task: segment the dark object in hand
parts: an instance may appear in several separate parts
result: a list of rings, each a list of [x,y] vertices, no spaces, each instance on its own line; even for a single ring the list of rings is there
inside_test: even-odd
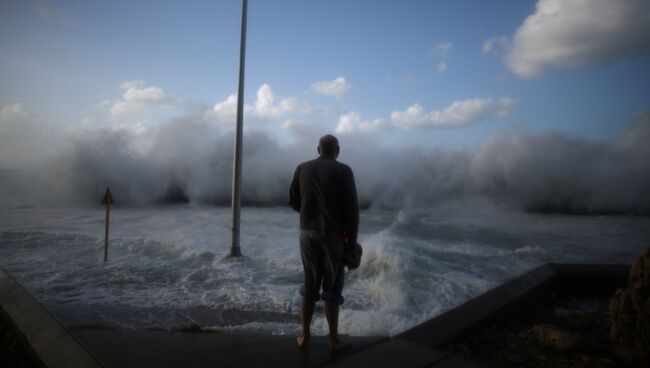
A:
[[[363,250],[359,243],[355,243],[354,245],[347,244],[345,248],[344,263],[348,270],[353,270],[359,267]]]

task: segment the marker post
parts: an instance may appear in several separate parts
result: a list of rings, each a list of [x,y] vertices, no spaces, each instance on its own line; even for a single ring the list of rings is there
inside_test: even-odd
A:
[[[108,248],[109,230],[110,208],[113,201],[112,195],[108,186],[101,203],[106,205],[106,211],[105,232],[104,255],[103,261],[107,263],[108,257]]]

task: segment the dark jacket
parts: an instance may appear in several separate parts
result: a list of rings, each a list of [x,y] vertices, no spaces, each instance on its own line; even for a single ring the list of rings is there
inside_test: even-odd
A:
[[[333,158],[321,157],[302,163],[296,169],[290,189],[290,204],[294,210],[300,212],[300,229],[327,232],[345,233],[349,242],[355,243],[357,238],[359,219],[359,211],[356,188],[352,170],[346,165],[337,161]]]

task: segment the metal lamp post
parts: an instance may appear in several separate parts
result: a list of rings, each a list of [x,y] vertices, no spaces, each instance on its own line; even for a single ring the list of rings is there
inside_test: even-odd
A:
[[[246,29],[247,9],[247,0],[242,0],[241,34],[240,41],[240,52],[239,75],[237,110],[236,129],[234,148],[233,175],[232,188],[232,240],[230,253],[230,257],[238,257],[242,256],[240,245],[240,225],[241,203],[241,185],[242,163],[242,145],[243,123],[244,97],[244,82],[245,60]]]

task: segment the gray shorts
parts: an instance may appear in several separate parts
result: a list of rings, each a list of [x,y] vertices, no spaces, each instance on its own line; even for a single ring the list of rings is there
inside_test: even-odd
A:
[[[339,305],[343,304],[344,300],[342,293],[344,282],[344,267],[343,263],[344,249],[345,244],[337,238],[336,233],[321,233],[312,231],[300,230],[300,243],[301,255],[305,279],[304,284],[300,290],[300,294],[314,301],[322,300],[334,302]],[[322,295],[320,292],[322,287]]]

